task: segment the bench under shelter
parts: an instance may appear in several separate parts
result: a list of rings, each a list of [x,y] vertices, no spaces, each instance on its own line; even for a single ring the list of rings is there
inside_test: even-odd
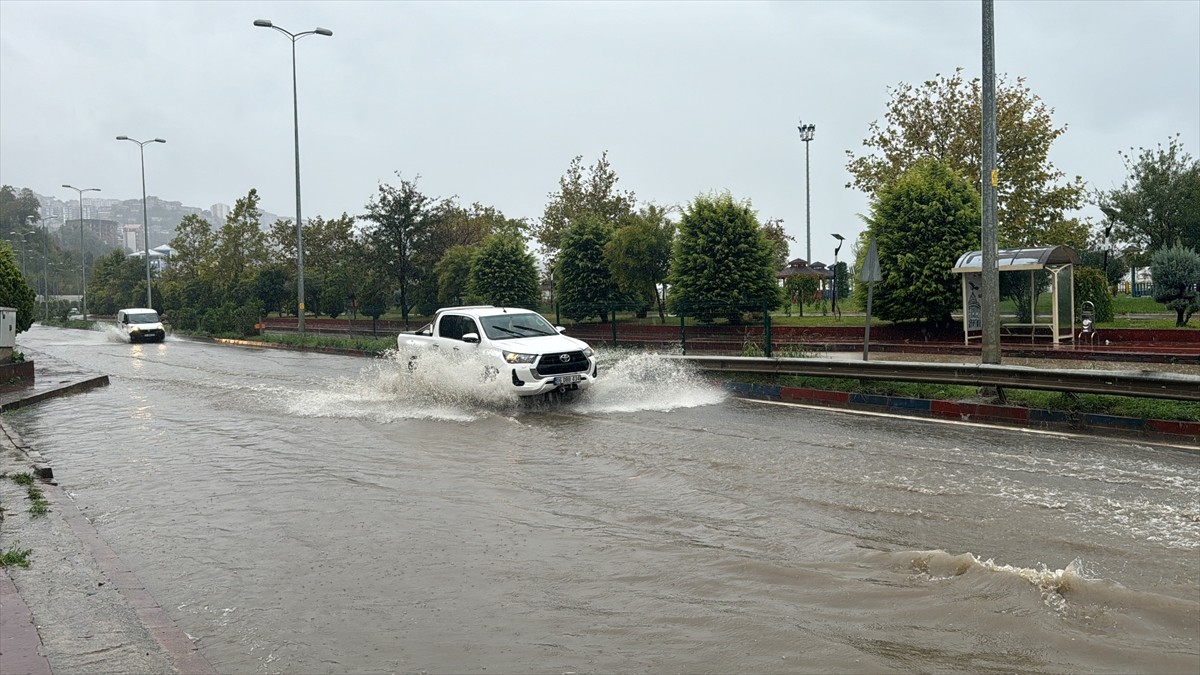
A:
[[[1031,341],[1041,338],[1050,338],[1055,345],[1072,340],[1075,320],[1073,267],[1080,262],[1075,250],[1064,245],[1035,248],[1007,249],[998,251],[997,265],[1000,275],[1024,273],[1029,275],[1030,322],[1000,320],[1000,336],[1029,337]],[[970,344],[971,339],[982,339],[982,251],[972,251],[961,255],[951,272],[961,275],[963,310],[964,342]],[[1037,304],[1039,274],[1047,275],[1052,297],[1050,314],[1039,314]]]

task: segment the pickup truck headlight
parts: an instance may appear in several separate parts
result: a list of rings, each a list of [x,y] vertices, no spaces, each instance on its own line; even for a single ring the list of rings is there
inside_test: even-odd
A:
[[[508,364],[519,364],[532,363],[536,360],[537,356],[536,354],[526,354],[506,351],[502,351],[503,357]]]
[[[595,351],[589,347],[585,347],[582,351],[583,355],[587,358],[589,358],[595,355]]]

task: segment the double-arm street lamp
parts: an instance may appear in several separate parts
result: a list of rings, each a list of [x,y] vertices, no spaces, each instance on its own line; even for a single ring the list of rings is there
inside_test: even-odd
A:
[[[809,143],[813,138],[816,126],[813,124],[804,124],[801,122],[798,127],[801,139],[805,144],[805,158],[806,162],[805,167],[806,189],[806,254],[808,262],[812,263],[811,242],[811,215],[810,200],[809,165]]]
[[[86,290],[86,257],[84,249],[84,240],[83,231],[84,227],[82,195],[85,192],[96,191],[100,191],[100,188],[92,188],[80,189],[64,183],[62,187],[77,191],[79,200],[80,232],[81,274],[82,283],[81,294],[81,307],[83,319],[87,321]]]
[[[147,206],[146,201],[145,173],[144,164],[144,146],[149,143],[165,143],[165,139],[157,138],[145,141],[141,141],[122,135],[116,137],[116,140],[130,141],[138,145],[141,158],[142,193],[143,209],[143,232],[146,276],[146,307],[152,309],[151,278],[151,271],[149,251]]]
[[[253,22],[253,26],[271,28],[288,37],[292,44],[293,106],[295,151],[296,226],[297,236],[297,283],[298,305],[298,330],[302,335],[305,330],[305,303],[302,224],[301,211],[300,164],[298,121],[298,111],[295,44],[300,38],[311,35],[333,36],[333,31],[319,27],[310,31],[294,33],[274,25],[270,20],[260,19]]]

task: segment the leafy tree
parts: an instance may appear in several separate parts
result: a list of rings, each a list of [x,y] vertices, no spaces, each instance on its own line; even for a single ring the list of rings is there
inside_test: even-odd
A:
[[[997,164],[1000,185],[997,202],[1000,247],[1064,245],[1078,248],[1086,238],[1086,226],[1064,216],[1082,206],[1085,190],[1082,178],[1063,183],[1064,175],[1048,159],[1050,147],[1066,130],[1066,126],[1055,127],[1051,119],[1052,110],[1019,79],[1011,85],[1000,75],[996,87]],[[872,195],[896,180],[923,158],[933,158],[948,165],[952,171],[969,179],[976,192],[981,194],[981,80],[965,81],[960,67],[947,77],[940,74],[917,87],[903,82],[892,90],[884,124],[873,122],[864,144],[872,153],[857,157],[849,150],[847,168],[852,175],[851,186]]]
[[[1165,305],[1169,309],[1177,313],[1177,328],[1186,326],[1192,315],[1200,309],[1200,294],[1197,287],[1200,282],[1200,257],[1195,250],[1178,245],[1160,249],[1153,254],[1151,261],[1151,271],[1154,281],[1154,300]]]
[[[283,303],[290,297],[291,277],[279,263],[268,265],[257,272],[253,281],[253,296],[263,307],[264,313],[277,312],[282,316]]]
[[[352,293],[349,280],[336,271],[322,277],[321,292],[320,296],[321,302],[320,309],[322,314],[334,319],[346,312],[349,297]]]
[[[1129,174],[1122,187],[1099,194],[1099,206],[1112,226],[1115,239],[1151,253],[1178,243],[1187,248],[1200,249],[1200,161],[1186,153],[1177,135],[1170,139],[1166,148],[1159,144],[1154,150],[1142,148],[1136,158],[1130,154],[1120,153]]]
[[[259,199],[256,189],[251,189],[246,196],[237,200],[229,215],[215,236],[212,267],[217,281],[229,292],[244,281],[250,280],[268,261],[267,240],[261,228],[261,211],[258,207]]]
[[[143,260],[129,257],[120,251],[114,251],[108,255],[99,259],[93,268],[88,280],[89,311],[96,314],[111,315],[126,307],[143,305],[145,296],[145,266]]]
[[[442,306],[449,306],[460,305],[465,302],[472,264],[472,257],[476,248],[465,245],[456,245],[448,249],[434,269],[438,279],[438,299]]]
[[[357,294],[359,305],[359,311],[372,318],[372,332],[375,333],[376,322],[389,308],[388,298],[390,294],[389,288],[381,274],[373,273],[366,277],[363,284]]]
[[[882,281],[875,285],[874,306],[876,315],[886,320],[897,321],[923,319],[932,324],[943,325],[950,322],[952,310],[961,304],[959,280],[950,272],[960,255],[978,247],[981,204],[979,195],[970,184],[947,163],[924,158],[895,181],[880,189],[872,204],[868,231],[876,238]]]
[[[1084,302],[1089,301],[1093,303],[1095,314],[1094,319],[1097,323],[1114,321],[1114,313],[1111,295],[1109,291],[1109,285],[1102,271],[1096,268],[1084,267],[1074,267],[1074,298],[1075,306],[1081,310]]]
[[[658,290],[665,281],[670,271],[671,249],[676,227],[666,216],[666,209],[653,205],[649,205],[629,217],[613,234],[611,240],[605,245],[604,253],[611,278],[615,281],[620,291],[632,297],[654,298],[662,322],[666,322],[663,299]]]
[[[675,241],[669,283],[668,304],[675,311],[708,323],[722,316],[732,322],[740,322],[742,312],[777,308],[782,302],[782,291],[776,280],[772,247],[765,237],[749,202],[737,202],[728,192],[718,195],[702,195],[695,198],[684,211]]]
[[[533,256],[526,251],[524,240],[514,233],[499,233],[491,236],[482,243],[472,260],[468,284],[469,295],[491,305],[538,309],[540,298],[537,269]]]
[[[176,252],[166,273],[172,281],[184,282],[211,278],[214,265],[213,255],[216,239],[212,224],[195,214],[188,214],[182,219],[170,244]]]
[[[817,294],[819,283],[817,277],[806,275],[791,275],[786,278],[783,288],[787,297],[788,309],[794,305],[798,307],[800,317],[804,317],[804,306]]]
[[[33,323],[35,308],[36,294],[27,284],[19,268],[11,245],[7,242],[0,241],[0,306],[11,307],[17,309],[16,324],[16,332],[22,332],[27,331]]]
[[[839,306],[842,301],[851,297],[850,272],[848,265],[845,261],[840,261],[835,265],[836,279],[836,285],[837,297],[839,301]]]
[[[440,202],[434,206],[428,234],[414,256],[414,264],[418,270],[418,281],[412,295],[413,303],[421,314],[431,314],[443,304],[441,298],[440,276],[437,267],[448,251],[457,246],[476,247],[491,234],[502,232],[522,236],[528,228],[523,221],[508,218],[495,208],[475,203],[465,209],[451,198]]]
[[[595,215],[585,215],[570,225],[563,235],[557,270],[557,298],[562,315],[573,321],[581,321],[591,316],[599,316],[601,321],[607,321],[609,308],[620,300],[618,287],[611,274],[604,253],[612,237],[612,227]]]
[[[553,274],[557,274],[557,262],[564,234],[573,223],[586,216],[594,216],[611,228],[618,226],[635,210],[636,198],[632,192],[620,192],[615,188],[619,179],[609,162],[605,151],[585,177],[581,155],[573,158],[566,174],[560,178],[558,191],[548,195],[549,199],[540,222],[532,230],[539,245],[546,266]]]
[[[387,275],[395,281],[399,292],[399,303],[403,318],[407,323],[410,307],[410,289],[422,279],[422,270],[417,259],[438,215],[434,199],[420,192],[415,181],[401,180],[399,187],[381,183],[378,192],[367,205],[367,214],[363,217],[374,224],[367,233]]]
[[[28,230],[28,220],[39,218],[40,203],[35,194],[29,188],[23,188],[18,192],[10,185],[2,185],[0,189],[0,233],[6,239],[12,239],[12,233],[17,233]]]
[[[786,267],[790,258],[790,249],[789,242],[795,242],[795,238],[785,233],[782,219],[775,218],[769,220],[762,226],[763,234],[771,245],[773,252],[773,263],[777,271],[781,270]]]

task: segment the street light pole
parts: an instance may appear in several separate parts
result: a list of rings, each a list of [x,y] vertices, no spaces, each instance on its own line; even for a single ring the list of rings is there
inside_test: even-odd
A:
[[[157,138],[145,141],[141,141],[122,135],[116,137],[116,140],[123,140],[132,142],[138,145],[141,161],[142,194],[143,208],[143,229],[146,281],[146,288],[147,308],[152,309],[151,278],[151,271],[148,241],[148,220],[146,196],[144,160],[144,146],[149,143],[165,143],[165,139]]]
[[[806,125],[801,122],[798,128],[801,140],[805,143],[805,155],[806,201],[806,256],[809,263],[812,264],[811,243],[811,219],[809,169],[809,143],[813,138],[815,130],[815,124],[810,124]]]
[[[64,183],[62,187],[77,191],[78,195],[80,211],[80,232],[81,276],[82,285],[81,292],[81,308],[84,322],[87,320],[86,291],[86,257],[84,249],[83,224],[83,212],[82,195],[84,192],[97,191],[101,191],[100,188],[92,188],[80,189]]]
[[[38,215],[42,224],[43,236],[43,282],[44,314],[43,321],[49,321],[49,301],[48,303],[49,291],[48,262],[48,227],[45,221],[45,216]]]
[[[839,271],[838,264],[838,254],[844,242],[844,237],[839,234],[835,233],[831,235],[839,242],[835,248],[834,253],[835,264],[834,267],[834,282],[832,298],[833,310],[834,316],[840,318],[840,313],[837,302],[838,296],[838,275]]]
[[[296,41],[303,37],[311,35],[333,36],[333,31],[319,27],[313,30],[294,34],[273,24],[270,20],[260,19],[253,22],[254,26],[274,29],[288,37],[292,44],[293,106],[294,128],[295,163],[296,219],[297,245],[298,332],[303,335],[305,331],[305,309],[303,243],[301,207],[300,159],[298,123],[298,103],[295,46]]]

